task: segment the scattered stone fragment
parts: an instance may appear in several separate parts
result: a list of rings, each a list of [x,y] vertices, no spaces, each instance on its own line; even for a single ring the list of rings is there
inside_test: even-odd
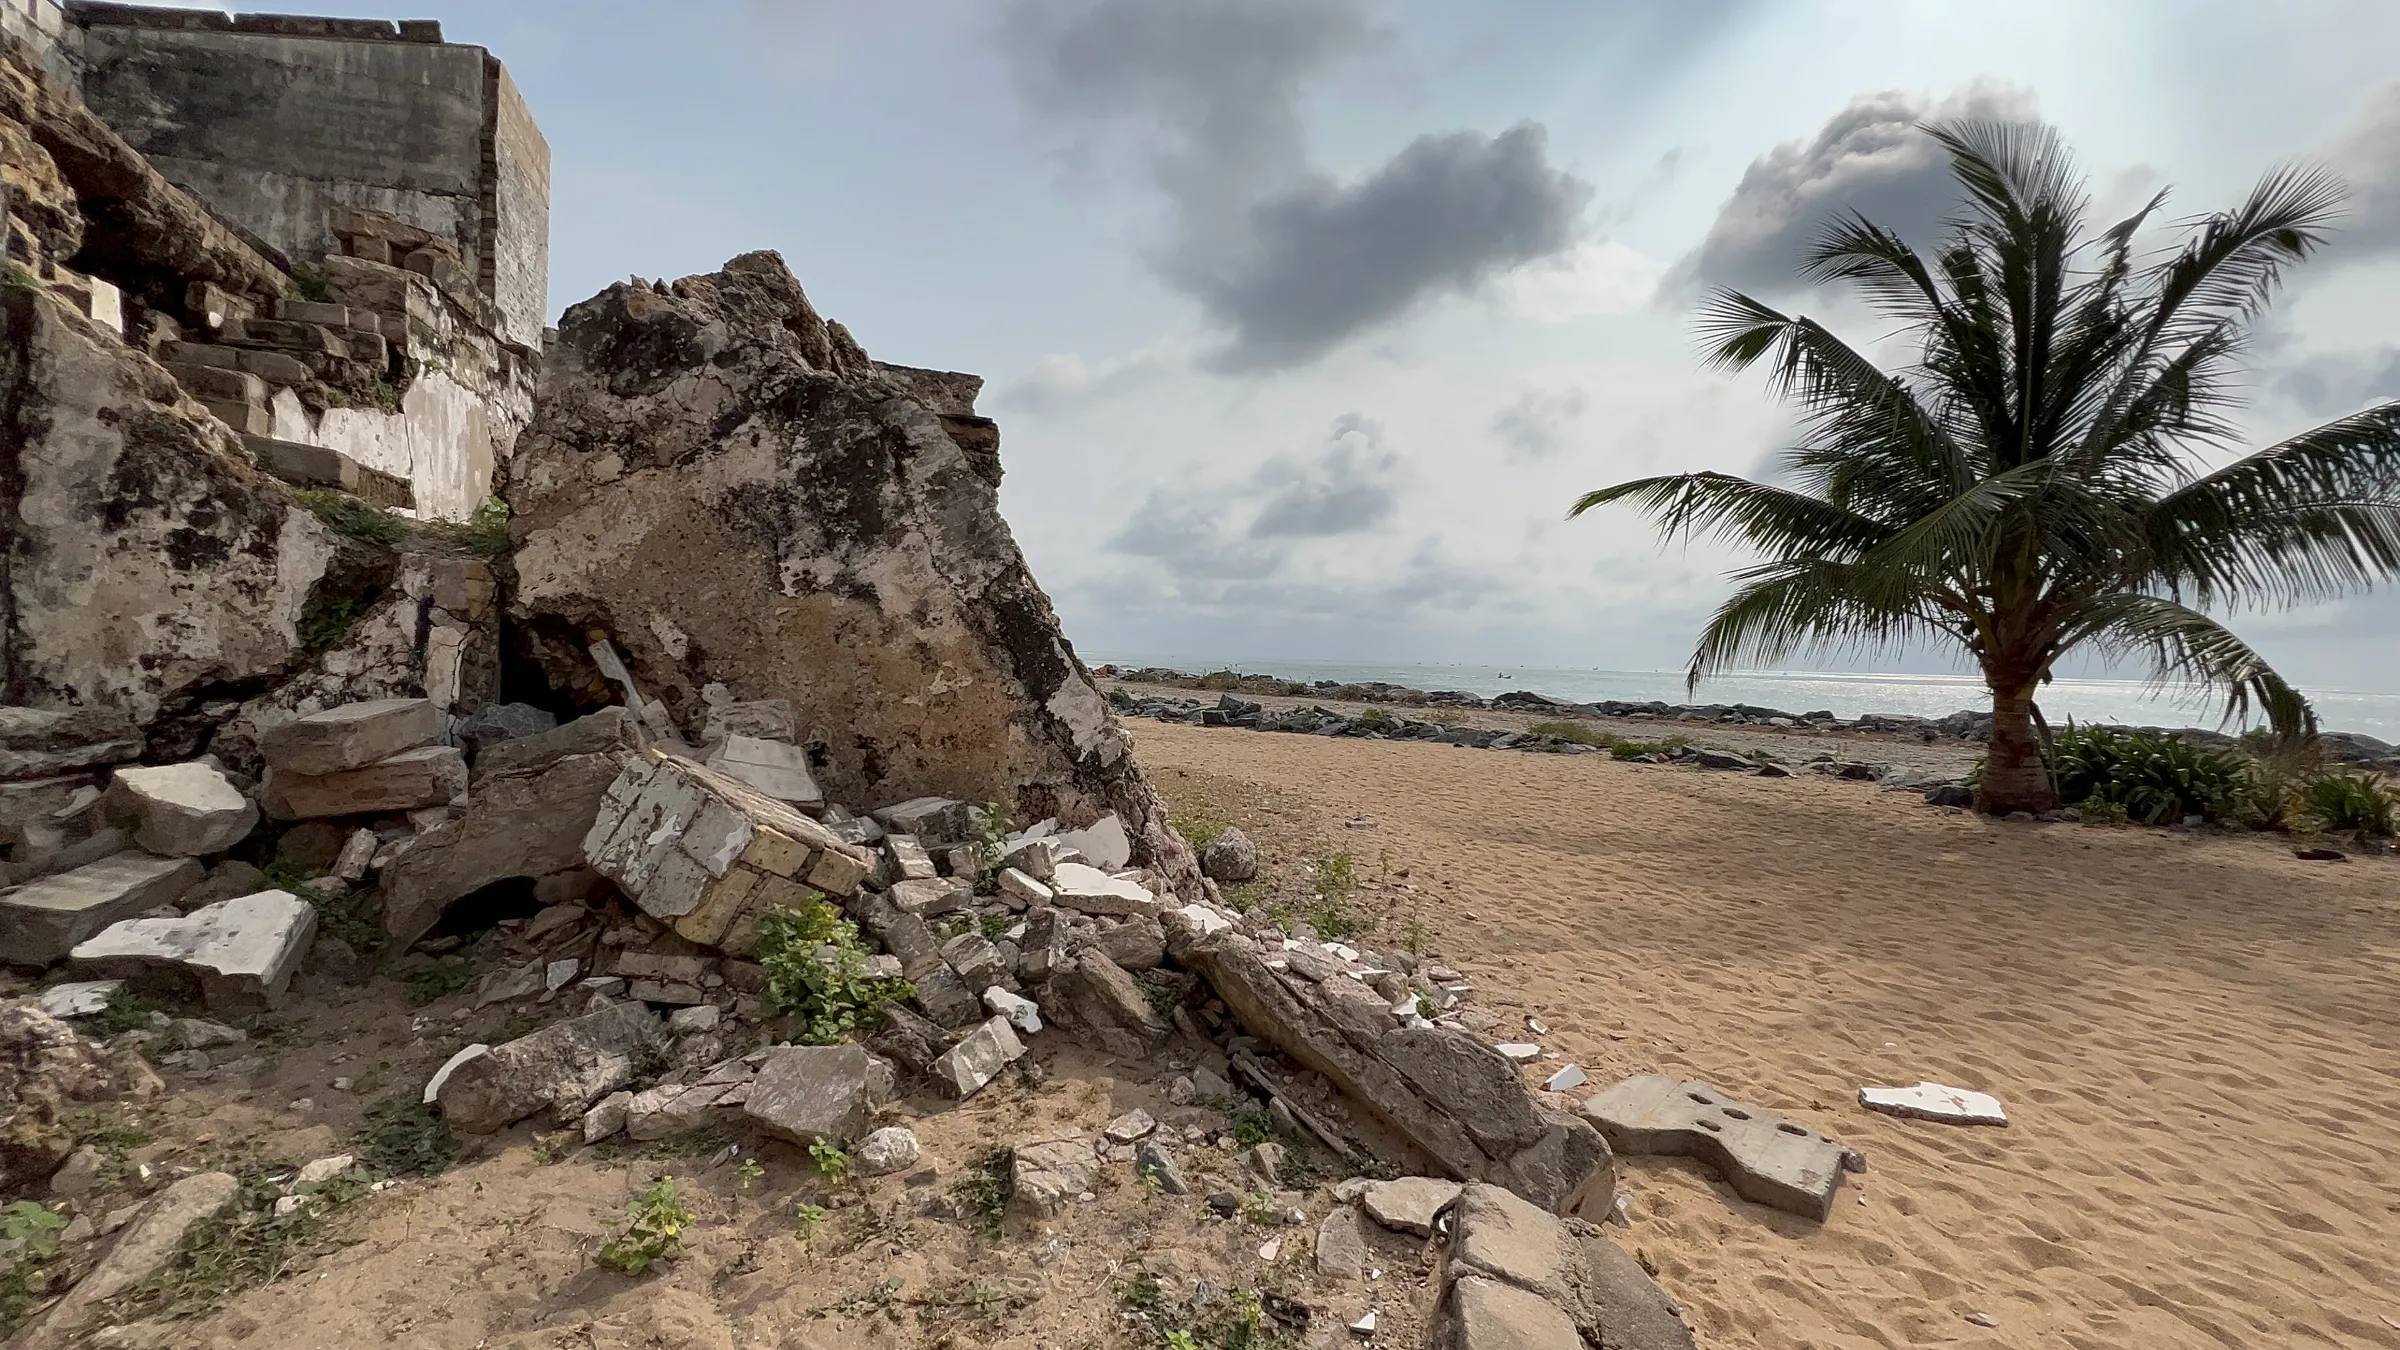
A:
[[[547,976],[545,967],[537,963],[529,963],[525,965],[491,971],[479,982],[474,1006],[479,1008],[530,997],[545,991]]]
[[[1195,1069],[1190,1076],[1195,1099],[1202,1103],[1235,1101],[1237,1094],[1233,1084],[1222,1075],[1204,1065]]]
[[[380,848],[381,841],[374,831],[363,828],[353,831],[335,860],[331,875],[355,884],[364,880]]]
[[[1089,948],[1073,957],[1070,964],[1050,979],[1044,999],[1055,1020],[1107,1053],[1128,1059],[1141,1059],[1163,1044],[1173,1031],[1173,1025],[1157,1011],[1139,985],[1101,951]]]
[[[1721,1173],[1739,1196],[1822,1223],[1829,1217],[1842,1176],[1845,1149],[1813,1131],[1763,1110],[1735,1103],[1706,1083],[1640,1074],[1626,1079],[1585,1101],[1581,1110],[1620,1155],[1692,1156]]]
[[[889,857],[895,880],[934,880],[938,875],[933,859],[914,834],[894,833],[885,835],[883,843]]]
[[[1349,1323],[1347,1328],[1352,1334],[1361,1338],[1371,1338],[1375,1333],[1378,1323],[1377,1311],[1370,1309],[1357,1319]]]
[[[702,1004],[679,1008],[668,1016],[668,1027],[671,1033],[678,1035],[690,1035],[713,1031],[718,1027],[722,1011],[714,1005]]]
[[[1034,1002],[997,985],[984,989],[983,1003],[991,1013],[1005,1018],[1018,1031],[1028,1036],[1038,1034],[1043,1028],[1038,1005]]]
[[[126,986],[123,980],[65,982],[53,986],[41,992],[39,1003],[41,1010],[52,1017],[66,1019],[96,1015],[106,1010],[109,999]]]
[[[1526,1332],[1544,1326],[1550,1339],[1522,1342],[1531,1345],[1595,1345],[1626,1350],[1693,1350],[1694,1340],[1675,1306],[1636,1260],[1591,1227],[1562,1220],[1500,1187],[1477,1183],[1465,1186],[1449,1216],[1450,1237],[1438,1271],[1439,1301],[1429,1344],[1516,1344],[1498,1336],[1504,1327]],[[1545,1317],[1534,1304],[1549,1306],[1556,1317]],[[1478,1318],[1490,1319],[1494,1325],[1478,1328]],[[1496,1298],[1503,1290],[1516,1298]]]
[[[1377,1183],[1363,1192],[1359,1200],[1366,1214],[1385,1227],[1419,1236],[1431,1236],[1436,1215],[1459,1196],[1462,1183],[1427,1177],[1406,1177]]]
[[[1537,1059],[1542,1052],[1539,1044],[1516,1042],[1498,1044],[1495,1048],[1503,1055],[1512,1060],[1523,1062]]]
[[[1239,828],[1227,828],[1212,839],[1201,851],[1201,864],[1204,875],[1221,883],[1232,884],[1250,881],[1256,876],[1259,862],[1257,848]]]
[[[66,957],[75,946],[113,924],[175,901],[200,881],[204,869],[195,858],[158,858],[144,853],[123,852],[33,881],[0,895],[0,963],[44,967]]]
[[[983,1088],[1007,1066],[1025,1054],[1025,1048],[1007,1017],[993,1016],[933,1062],[930,1072],[950,1096],[963,1100]]]
[[[997,878],[997,887],[1002,896],[1021,901],[1030,907],[1052,904],[1056,897],[1052,888],[1019,868],[1013,866],[1002,869]]]
[[[1044,837],[1018,839],[1011,842],[1003,852],[1002,859],[1007,868],[1019,871],[1030,880],[1045,883],[1051,879],[1061,851],[1056,839]]]
[[[449,1066],[435,1098],[453,1128],[472,1134],[490,1133],[546,1109],[568,1120],[578,1120],[589,1104],[633,1080],[633,1056],[644,1046],[657,1046],[663,1037],[659,1018],[642,1004],[629,1002],[609,1006],[536,1031]]]
[[[1056,1217],[1079,1195],[1091,1192],[1096,1176],[1097,1158],[1090,1141],[1080,1136],[1018,1143],[1013,1150],[1011,1209],[1030,1219],[1044,1220]]]
[[[1996,1328],[1999,1324],[1998,1319],[1992,1315],[1981,1311],[1969,1311],[1963,1319],[1976,1326],[1987,1328]]]
[[[478,783],[487,778],[535,774],[568,757],[590,755],[618,756],[639,748],[642,739],[634,717],[623,706],[611,706],[548,730],[487,745],[478,752],[473,768]]]
[[[2009,1124],[2005,1109],[1997,1098],[1981,1092],[1951,1087],[1927,1081],[1908,1088],[1863,1087],[1858,1094],[1861,1106],[1889,1115],[1962,1124],[2001,1126]]]
[[[316,932],[316,908],[284,891],[274,890],[206,906],[176,918],[136,918],[117,923],[72,949],[71,960],[78,971],[194,995],[213,1011],[246,1012],[278,1007]]]
[[[757,1127],[794,1144],[855,1139],[866,1132],[874,1111],[889,1099],[895,1081],[891,1065],[856,1045],[785,1047],[771,1051],[752,1082],[743,1112]]]
[[[586,1144],[596,1143],[621,1131],[626,1127],[630,1106],[635,1094],[625,1089],[610,1093],[585,1112],[581,1122],[582,1137]]]
[[[919,1141],[912,1131],[904,1127],[889,1126],[873,1130],[860,1141],[852,1154],[860,1170],[868,1175],[886,1175],[900,1172],[916,1165],[920,1157]]]
[[[64,1198],[78,1197],[92,1190],[98,1184],[98,1176],[105,1160],[97,1148],[87,1145],[75,1150],[50,1178],[49,1189],[51,1194]]]
[[[295,1186],[307,1186],[322,1183],[349,1170],[355,1163],[355,1154],[339,1154],[315,1160],[303,1166],[298,1173],[294,1182]]]
[[[268,815],[279,820],[302,820],[408,811],[447,804],[467,791],[468,775],[463,755],[454,747],[424,745],[360,767],[318,775],[306,774],[276,766],[271,760],[259,794]]]
[[[247,1034],[240,1029],[197,1018],[175,1018],[168,1029],[175,1044],[185,1049],[208,1049],[226,1045],[242,1044],[248,1040]]]
[[[910,835],[925,843],[946,844],[963,840],[972,829],[971,810],[967,803],[954,799],[928,796],[916,798],[871,812],[872,818],[890,833]]]
[[[1584,1085],[1589,1081],[1587,1073],[1578,1065],[1568,1064],[1556,1071],[1544,1084],[1544,1090],[1551,1092],[1564,1092]]]
[[[1130,1144],[1148,1136],[1156,1127],[1155,1119],[1145,1109],[1134,1108],[1110,1120],[1103,1128],[1102,1133],[1111,1142],[1122,1145]]]
[[[1188,1193],[1188,1185],[1167,1149],[1155,1139],[1144,1139],[1135,1146],[1135,1170],[1137,1178],[1156,1185],[1163,1194],[1180,1196]]]
[[[152,853],[169,856],[199,856],[224,852],[247,836],[258,821],[258,809],[211,763],[193,762],[152,767],[125,767],[115,771],[102,809],[128,829],[135,844]]]
[[[446,1060],[429,1078],[420,1097],[423,1105],[434,1105],[452,1074],[463,1065],[488,1053],[491,1048],[488,1044],[476,1043],[463,1047]]]
[[[1271,1264],[1279,1259],[1282,1247],[1282,1239],[1278,1237],[1269,1240],[1258,1249],[1258,1257],[1263,1262]]]
[[[870,1048],[916,1073],[930,1073],[935,1062],[956,1043],[956,1038],[941,1026],[895,1002],[884,1005],[882,1025],[869,1040]]]
[[[223,1209],[237,1194],[241,1185],[232,1174],[208,1171],[177,1180],[142,1207],[97,1266],[77,1284],[57,1306],[23,1336],[25,1345],[60,1344],[89,1321],[100,1304],[130,1289],[166,1268],[189,1229]]]
[[[1316,1269],[1320,1275],[1349,1279],[1361,1278],[1369,1253],[1359,1211],[1355,1205],[1344,1203],[1335,1206],[1319,1224],[1315,1245]]]

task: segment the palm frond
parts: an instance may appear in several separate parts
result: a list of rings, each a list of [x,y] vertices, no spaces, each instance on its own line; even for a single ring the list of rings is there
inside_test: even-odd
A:
[[[2188,592],[2201,604],[2231,601],[2294,603],[2329,598],[2400,577],[2400,401],[2371,408],[2289,438],[2168,493],[2148,512],[2147,530],[2158,583]]]
[[[1570,520],[1594,508],[1629,501],[1650,516],[1668,538],[1717,535],[1778,556],[1826,554],[1853,558],[1871,548],[1889,532],[1882,525],[1813,497],[1729,475],[1705,472],[1640,479],[1589,492],[1578,498],[1567,516]]]
[[[1796,651],[1844,646],[1883,647],[1940,632],[1959,637],[1936,618],[1940,600],[1890,570],[1822,559],[1791,559],[1736,572],[1737,590],[1716,610],[1703,630],[1687,670],[1687,689],[1695,689],[1708,674],[1752,663],[1777,664]]]
[[[2264,715],[2277,736],[2300,736],[2315,731],[2315,715],[2307,700],[2247,644],[2212,617],[2167,598],[2141,593],[2120,593],[2097,597],[2081,609],[2079,629],[2067,641],[2087,640],[2116,656],[2147,656],[2153,680],[2162,685],[2179,680],[2216,692],[2223,700],[2226,724],[2244,721],[2254,709]]]

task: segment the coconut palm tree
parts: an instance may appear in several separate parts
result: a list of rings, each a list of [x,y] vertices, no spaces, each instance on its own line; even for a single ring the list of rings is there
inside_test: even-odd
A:
[[[1688,680],[1738,664],[1771,664],[1800,649],[1962,643],[1989,685],[1994,719],[1976,804],[1985,812],[2040,811],[2060,804],[2037,737],[2036,694],[2066,654],[2087,647],[2116,659],[2145,658],[2156,680],[2194,682],[2224,699],[2228,722],[2261,712],[2278,733],[2308,735],[2315,721],[2305,699],[2210,611],[2322,601],[2400,574],[2400,402],[2374,407],[2237,458],[2229,410],[2246,336],[2286,270],[2321,245],[2344,195],[2340,182],[2317,170],[2289,167],[2266,176],[2236,209],[2189,223],[2176,244],[2144,260],[2136,242],[2165,196],[2095,235],[2081,178],[2054,130],[2031,124],[1962,123],[1925,128],[1946,149],[1962,202],[1940,245],[1924,257],[1892,231],[1854,214],[1832,222],[1802,260],[1807,280],[1851,285],[1915,346],[1915,364],[1887,373],[1817,322],[1726,290],[1706,300],[1699,325],[1712,364],[1735,371],[1765,362],[1774,390],[1797,408],[1800,443],[1779,455],[1778,485],[1707,472],[1638,479],[1583,495],[1569,515],[1624,501],[1643,509],[1668,537],[1716,534],[1764,555],[1701,632]]]

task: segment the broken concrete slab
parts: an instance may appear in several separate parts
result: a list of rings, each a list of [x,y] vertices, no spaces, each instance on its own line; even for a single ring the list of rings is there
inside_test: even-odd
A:
[[[735,734],[726,736],[706,758],[708,766],[750,786],[769,797],[797,806],[819,806],[824,797],[810,773],[806,752],[802,748],[782,741]]]
[[[1190,940],[1182,960],[1204,977],[1245,1029],[1319,1075],[1455,1178],[1503,1184],[1548,1209],[1603,1214],[1614,1196],[1614,1171],[1606,1142],[1588,1122],[1540,1105],[1515,1064],[1465,1031],[1433,1026],[1395,1028],[1387,1001],[1358,981],[1341,977],[1317,983],[1271,967],[1259,944],[1235,930]]]
[[[893,871],[892,881],[930,881],[939,876],[933,860],[915,835],[888,832],[882,841]]]
[[[102,809],[128,829],[136,846],[164,856],[200,856],[224,852],[247,836],[258,820],[258,809],[211,763],[193,762],[161,766],[119,768],[113,776]]]
[[[1568,1324],[1564,1339],[1548,1342],[1572,1347],[1580,1343],[1629,1350],[1693,1350],[1694,1341],[1677,1308],[1640,1266],[1587,1221],[1559,1218],[1502,1187],[1470,1183],[1448,1211],[1449,1236],[1437,1272],[1436,1344],[1466,1344],[1469,1334],[1486,1334],[1467,1324],[1489,1312],[1512,1327],[1543,1326],[1555,1337],[1557,1323],[1542,1316],[1527,1299],[1549,1306]],[[1476,1298],[1485,1297],[1491,1306],[1478,1314]]]
[[[856,1044],[832,1046],[794,1046],[771,1050],[752,1081],[743,1113],[759,1130],[801,1146],[823,1140],[838,1144],[861,1137],[870,1126],[874,1111],[890,1098],[894,1082],[892,1066]]]
[[[992,985],[983,990],[983,1003],[990,1012],[1005,1019],[1021,1034],[1027,1036],[1038,1034],[1043,1028],[1038,1004],[999,985]]]
[[[992,1016],[934,1061],[929,1070],[947,1094],[961,1101],[973,1095],[1025,1053],[1025,1046],[1005,1016]]]
[[[847,895],[867,873],[869,860],[862,849],[842,842],[825,827],[786,804],[685,757],[651,749],[629,759],[606,793],[580,849],[591,868],[616,882],[644,912],[664,922],[686,941],[744,952],[755,938],[758,917],[773,908],[797,905],[817,891]]]
[[[1808,1128],[1766,1111],[1734,1102],[1705,1082],[1678,1080],[1661,1075],[1638,1075],[1624,1080],[1585,1101],[1580,1109],[1620,1156],[1692,1156],[1718,1171],[1742,1198],[1820,1222],[1828,1219],[1843,1172],[1843,1148]]]
[[[1011,866],[1000,870],[997,879],[997,889],[1003,897],[1020,902],[1028,907],[1051,905],[1055,899],[1055,893],[1049,886],[1017,867]]]
[[[1422,1237],[1431,1235],[1436,1216],[1459,1197],[1463,1183],[1451,1180],[1423,1177],[1404,1177],[1375,1183],[1361,1194],[1360,1203],[1365,1213],[1382,1226]]]
[[[324,776],[380,763],[405,751],[432,745],[442,733],[442,714],[430,700],[419,698],[387,698],[346,704],[302,716],[262,731],[258,738],[259,752],[269,766],[294,774]]]
[[[1363,1276],[1369,1256],[1369,1251],[1358,1208],[1350,1204],[1337,1204],[1324,1218],[1318,1227],[1315,1245],[1315,1264],[1319,1275],[1354,1280]]]
[[[973,829],[972,808],[965,802],[948,797],[925,796],[911,799],[873,811],[870,816],[890,833],[914,836],[920,843],[931,845],[956,843],[966,839]]]
[[[2010,1122],[2001,1101],[1989,1094],[1925,1081],[1908,1088],[1861,1087],[1859,1103],[1868,1109],[1895,1116],[1971,1125],[2005,1126]]]
[[[1131,842],[1123,822],[1112,812],[1102,816],[1091,825],[1077,830],[1062,831],[1056,838],[1060,845],[1083,855],[1088,864],[1105,872],[1114,872],[1127,866],[1132,855]]]
[[[433,928],[450,905],[490,884],[512,877],[542,877],[580,867],[583,843],[622,764],[615,755],[595,754],[562,757],[539,771],[482,778],[462,815],[418,836],[413,846],[385,869],[381,881],[388,946],[402,952]]]
[[[1493,1280],[1468,1275],[1453,1282],[1437,1309],[1427,1343],[1462,1350],[1584,1350],[1586,1343],[1564,1310],[1533,1294]]]
[[[1167,940],[1163,926],[1156,920],[1141,916],[1134,916],[1095,931],[1077,934],[1070,944],[1070,951],[1095,950],[1103,952],[1119,967],[1129,972],[1148,970],[1158,967],[1166,958]]]
[[[175,901],[200,881],[205,870],[195,858],[164,858],[137,852],[122,852],[41,879],[0,894],[0,962],[41,968],[64,958],[76,946],[113,924]]]
[[[1092,1141],[1082,1135],[1072,1137],[1021,1142],[1012,1149],[1012,1182],[1011,1211],[1033,1220],[1057,1218],[1078,1196],[1091,1192],[1097,1176],[1098,1159]]]
[[[269,764],[259,795],[268,815],[278,820],[308,820],[344,816],[403,812],[445,805],[466,792],[469,780],[464,757],[455,747],[427,746],[403,751],[365,766],[312,776]]]
[[[122,978],[140,987],[158,988],[180,997],[194,997],[217,1013],[252,1012],[279,1006],[316,933],[317,915],[314,906],[282,890],[270,890],[201,907],[177,918],[137,918],[120,921],[73,948],[69,956],[75,969],[98,978]]]
[[[901,880],[889,887],[887,899],[902,912],[924,918],[934,918],[966,908],[973,903],[973,890],[950,878]]]
[[[612,1004],[544,1028],[451,1065],[428,1090],[454,1128],[467,1133],[487,1134],[546,1109],[569,1120],[578,1119],[589,1104],[633,1081],[635,1054],[646,1049],[663,1049],[666,1039],[661,1019],[640,1002]]]
[[[1092,915],[1157,917],[1163,907],[1153,892],[1138,883],[1117,878],[1091,865],[1069,862],[1056,865],[1050,886],[1058,905]]]

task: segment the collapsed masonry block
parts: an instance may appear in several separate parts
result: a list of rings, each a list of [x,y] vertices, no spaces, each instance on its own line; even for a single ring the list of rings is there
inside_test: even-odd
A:
[[[305,715],[264,731],[258,737],[260,754],[269,766],[296,774],[323,775],[372,765],[405,751],[433,744],[442,731],[441,714],[428,699],[394,698],[351,703]]]
[[[137,852],[121,852],[0,894],[0,963],[40,967],[65,958],[74,947],[113,924],[175,900],[201,881],[204,869],[197,859],[159,857]]]
[[[408,479],[358,463],[350,457],[330,448],[277,439],[271,436],[251,434],[242,439],[260,466],[277,478],[297,486],[329,488],[346,492],[375,507],[414,508],[413,487]]]
[[[1006,1016],[992,1016],[931,1063],[931,1073],[948,1095],[963,1100],[987,1085],[1009,1064],[1024,1056],[1026,1048]]]
[[[1437,1307],[1426,1344],[1461,1347],[1598,1346],[1613,1350],[1694,1350],[1694,1339],[1675,1306],[1636,1261],[1586,1221],[1559,1218],[1501,1187],[1470,1183],[1449,1210],[1449,1237],[1436,1270]]]
[[[1591,1123],[1540,1105],[1512,1061],[1466,1032],[1434,1026],[1394,1027],[1388,1000],[1346,974],[1315,982],[1289,969],[1276,970],[1254,940],[1230,929],[1192,941],[1182,961],[1207,981],[1245,1029],[1327,1080],[1454,1178],[1502,1185],[1552,1211],[1604,1214],[1613,1201],[1614,1169],[1608,1145]],[[1087,950],[1074,957],[1078,970],[1094,961],[1098,954]]]
[[[891,1065],[855,1044],[831,1046],[793,1046],[771,1051],[752,1081],[743,1110],[752,1123],[766,1133],[802,1146],[822,1140],[837,1143],[857,1139],[868,1131],[875,1110],[890,1098],[895,1078]]]
[[[889,832],[914,836],[922,842],[932,844],[947,844],[964,841],[973,830],[973,810],[967,803],[955,799],[929,796],[916,798],[871,812],[873,819]]]
[[[143,737],[125,716],[104,708],[42,709],[10,706],[0,708],[0,782],[17,782],[51,777],[97,766],[128,762],[140,758],[144,749]]]
[[[628,761],[606,793],[581,850],[590,867],[617,883],[644,912],[665,922],[688,941],[736,952],[749,950],[760,914],[826,893],[844,895],[854,892],[872,863],[860,848],[843,843],[821,824],[753,788],[683,756],[650,750]]]
[[[1056,1022],[1105,1052],[1126,1059],[1141,1059],[1162,1045],[1173,1032],[1173,1025],[1153,1006],[1139,984],[1103,952],[1089,948],[1064,963],[1048,980],[1045,1002]]]
[[[94,978],[121,978],[138,985],[161,986],[187,996],[194,990],[208,1009],[226,1014],[278,1007],[316,932],[316,908],[286,891],[270,890],[205,906],[179,918],[133,918],[116,923],[72,949],[71,960],[77,970]]]
[[[796,805],[813,806],[822,804],[823,796],[810,773],[805,750],[781,741],[734,734],[727,736],[707,757],[708,766],[777,800]]]
[[[550,876],[582,865],[582,844],[622,767],[623,753],[571,755],[527,773],[488,775],[479,781],[462,815],[423,834],[383,873],[384,923],[392,951],[404,951],[434,927],[451,905],[491,883],[509,878]]]
[[[313,775],[281,768],[270,762],[261,787],[261,802],[270,816],[280,820],[302,820],[344,816],[403,812],[445,805],[466,792],[469,778],[463,754],[454,747],[424,745],[354,769]]]
[[[1031,1219],[1044,1220],[1057,1217],[1078,1196],[1092,1191],[1097,1177],[1098,1160],[1094,1143],[1081,1135],[1066,1138],[1017,1143],[1012,1150],[1012,1181],[1011,1210]]]
[[[1056,839],[1060,846],[1082,854],[1089,864],[1102,870],[1111,872],[1126,867],[1132,855],[1131,842],[1123,823],[1115,813],[1111,812],[1101,817],[1091,825],[1082,829],[1061,832]]]
[[[453,1128],[469,1133],[490,1133],[548,1108],[561,1120],[577,1120],[592,1103],[633,1081],[636,1055],[646,1049],[664,1048],[666,1036],[661,1019],[640,1002],[616,1003],[570,1020],[557,1023],[450,1065],[429,1093]]]
[[[639,749],[643,741],[637,721],[625,707],[611,706],[553,728],[487,744],[478,752],[472,769],[477,778],[534,773],[570,756],[611,754]]]
[[[1829,1217],[1842,1176],[1844,1148],[1811,1130],[1767,1112],[1735,1103],[1706,1083],[1647,1074],[1630,1077],[1585,1101],[1580,1109],[1619,1155],[1692,1156],[1718,1170],[1743,1198],[1823,1223]]]
[[[133,841],[146,851],[167,856],[199,856],[224,852],[247,836],[258,820],[258,809],[212,764],[195,762],[162,766],[121,768],[114,774],[103,809],[130,828]]]
[[[1077,863],[1060,863],[1055,868],[1050,886],[1057,905],[1094,915],[1158,917],[1162,904],[1150,890],[1136,882],[1115,878],[1095,867]]]

